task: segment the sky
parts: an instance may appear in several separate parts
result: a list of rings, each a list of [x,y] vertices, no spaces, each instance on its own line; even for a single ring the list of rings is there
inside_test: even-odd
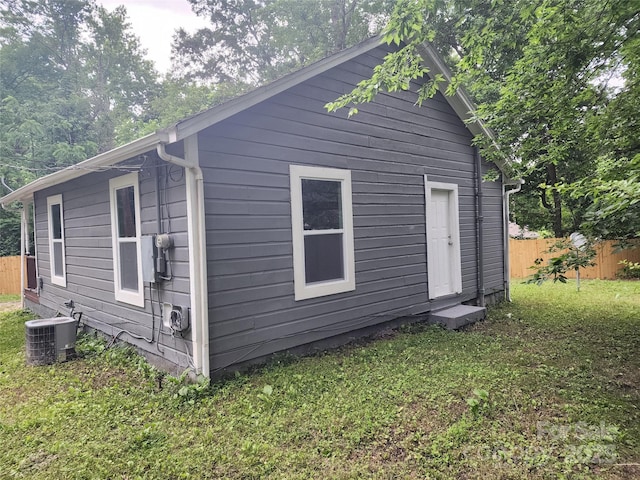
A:
[[[192,32],[207,25],[206,21],[193,13],[187,0],[98,0],[107,10],[111,11],[120,5],[124,5],[134,32],[140,39],[143,49],[147,50],[147,58],[154,61],[157,70],[163,74],[169,71],[170,67],[171,39],[176,29],[181,27],[188,31]]]

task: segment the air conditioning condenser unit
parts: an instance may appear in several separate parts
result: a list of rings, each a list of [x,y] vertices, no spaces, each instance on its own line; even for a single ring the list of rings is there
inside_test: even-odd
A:
[[[71,317],[57,317],[53,318],[26,321],[26,354],[27,364],[32,365],[45,365],[68,360],[72,358],[75,354],[75,347],[78,321]]]

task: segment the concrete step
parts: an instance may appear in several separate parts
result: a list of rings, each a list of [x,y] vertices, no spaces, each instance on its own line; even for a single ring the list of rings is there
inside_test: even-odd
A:
[[[432,323],[443,325],[450,330],[458,329],[466,325],[471,324],[484,319],[486,315],[486,308],[466,305],[457,305],[452,307],[447,308],[433,312],[431,312],[429,320]]]

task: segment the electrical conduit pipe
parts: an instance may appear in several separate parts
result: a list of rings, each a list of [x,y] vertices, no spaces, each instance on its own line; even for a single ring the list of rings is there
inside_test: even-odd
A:
[[[194,363],[196,367],[196,374],[200,374],[206,377],[210,377],[209,360],[209,347],[206,254],[206,236],[204,220],[204,189],[203,174],[198,162],[198,152],[197,135],[192,135],[184,139],[185,153],[185,159],[171,154],[166,151],[166,142],[162,142],[157,145],[156,151],[161,159],[184,168],[187,197],[187,209],[189,248],[190,282],[190,293],[192,306],[194,357]]]

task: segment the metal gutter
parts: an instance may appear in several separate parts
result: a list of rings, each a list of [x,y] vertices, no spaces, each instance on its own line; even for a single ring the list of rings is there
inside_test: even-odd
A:
[[[38,261],[37,244],[38,239],[37,234],[37,230],[35,202],[30,205],[32,206],[33,228],[33,255],[35,258],[35,264],[36,286],[36,291],[38,295],[40,295],[41,285],[40,287],[39,263]]]
[[[0,199],[0,203],[4,206],[16,201],[24,201],[30,198],[34,192],[47,188],[54,185],[80,177],[88,173],[92,170],[113,165],[117,163],[147,152],[154,149],[159,140],[157,133],[153,133],[124,145],[103,153],[54,173],[42,177],[8,194]]]

